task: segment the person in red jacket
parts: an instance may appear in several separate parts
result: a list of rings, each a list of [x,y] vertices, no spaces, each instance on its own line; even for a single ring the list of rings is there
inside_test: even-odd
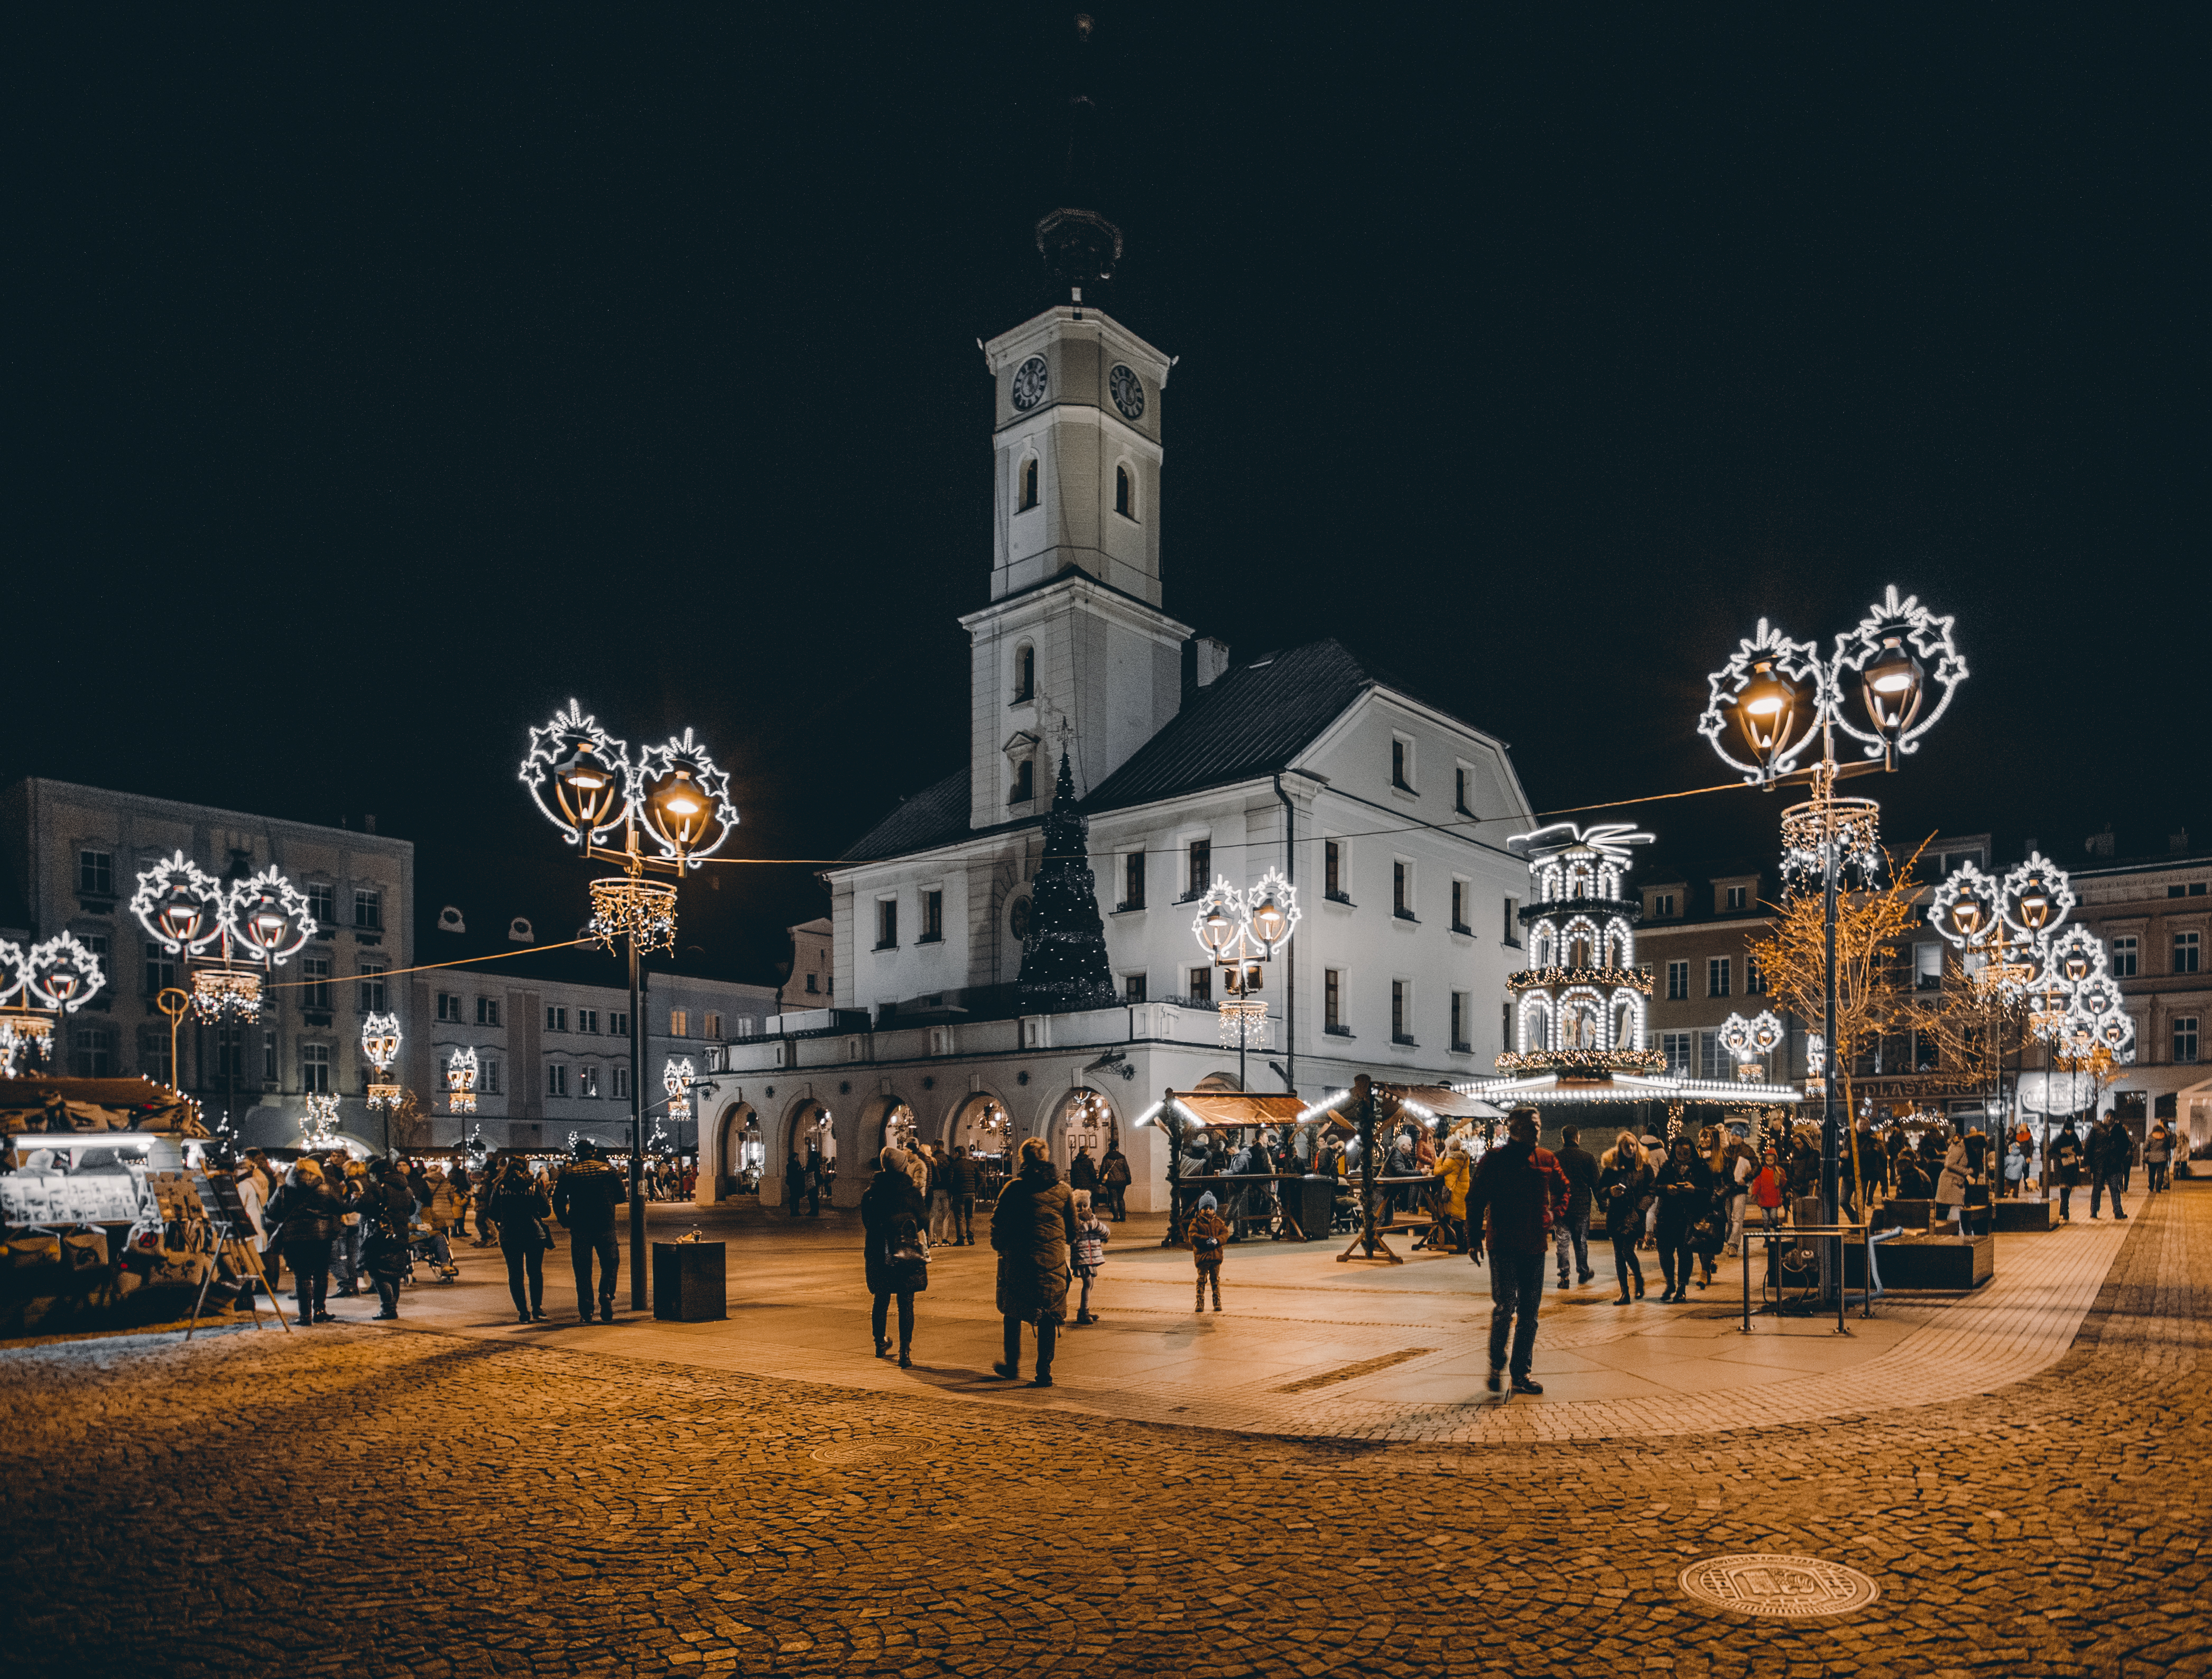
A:
[[[1530,1375],[1543,1280],[1553,1224],[1565,1214],[1570,1187],[1554,1156],[1537,1145],[1539,1116],[1535,1109],[1515,1109],[1507,1120],[1508,1141],[1486,1153],[1477,1167],[1467,1198],[1471,1258],[1481,1265],[1486,1243],[1490,1251],[1493,1301],[1490,1336],[1489,1390],[1498,1392],[1508,1362],[1508,1336],[1512,1341],[1510,1366],[1512,1391],[1534,1395],[1543,1390]]]

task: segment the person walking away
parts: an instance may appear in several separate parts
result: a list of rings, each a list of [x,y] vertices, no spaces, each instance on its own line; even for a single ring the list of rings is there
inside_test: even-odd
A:
[[[1493,1303],[1490,1330],[1488,1389],[1498,1392],[1507,1366],[1509,1335],[1512,1391],[1540,1395],[1543,1389],[1533,1378],[1533,1357],[1550,1227],[1567,1206],[1568,1187],[1553,1156],[1536,1144],[1540,1120],[1534,1109],[1516,1108],[1508,1117],[1506,1142],[1486,1153],[1473,1174],[1468,1204],[1471,1261],[1481,1265],[1486,1246],[1490,1254]]]
[[[1686,1136],[1677,1136],[1669,1161],[1656,1174],[1657,1214],[1656,1231],[1662,1273],[1667,1287],[1661,1303],[1685,1303],[1692,1273],[1691,1227],[1711,1204],[1713,1188],[1710,1169],[1698,1158],[1693,1142]]]
[[[1017,1174],[1000,1191],[991,1223],[991,1242],[999,1256],[997,1303],[1002,1317],[1005,1357],[994,1369],[1002,1379],[1018,1379],[1024,1323],[1036,1325],[1037,1342],[1035,1387],[1048,1387],[1058,1326],[1065,1317],[1074,1221],[1072,1195],[1051,1164],[1043,1139],[1030,1138],[1021,1142]]]
[[[1570,1125],[1561,1128],[1562,1147],[1555,1157],[1569,1186],[1565,1213],[1554,1226],[1558,1286],[1568,1287],[1570,1248],[1572,1251],[1577,1284],[1590,1282],[1595,1274],[1589,1262],[1588,1238],[1599,1172],[1597,1159],[1579,1146],[1579,1127]]]
[[[2130,1140],[2109,1108],[2094,1126],[2087,1145],[2089,1168],[2092,1174],[2091,1220],[2099,1220],[2100,1195],[2110,1193],[2115,1222],[2127,1218],[2120,1201],[2131,1149]]]
[[[1728,1257],[1735,1258],[1740,1251],[1751,1180],[1759,1171],[1759,1158],[1745,1139],[1732,1137],[1724,1149],[1720,1191],[1723,1200],[1727,1232],[1724,1251]],[[1876,1142],[1874,1149],[1883,1179],[1887,1180],[1887,1158]]]
[[[1109,1145],[1102,1164],[1101,1182],[1115,1222],[1126,1221],[1126,1195],[1133,1177],[1127,1157],[1116,1143]]]
[[[593,1257],[599,1261],[599,1294],[600,1320],[614,1322],[614,1299],[620,1268],[619,1244],[615,1227],[617,1211],[626,1199],[622,1177],[600,1157],[597,1146],[587,1138],[577,1144],[577,1158],[559,1174],[553,1198],[554,1214],[569,1232],[572,1267],[576,1283],[580,1322],[592,1321]]]
[[[2086,1153],[2070,1116],[2057,1137],[2051,1140],[2047,1154],[2045,1172],[2058,1186],[2061,1222],[2070,1222],[2070,1194],[2083,1180],[2087,1168]]]
[[[821,1156],[817,1148],[810,1147],[805,1157],[803,1171],[803,1183],[808,1202],[808,1217],[818,1218],[820,1214],[820,1199],[823,1184]]]
[[[864,1263],[866,1285],[872,1297],[872,1330],[876,1357],[888,1356],[891,1344],[886,1334],[890,1302],[895,1297],[898,1305],[898,1367],[910,1368],[915,1323],[914,1296],[927,1288],[929,1203],[911,1177],[899,1148],[887,1146],[878,1156],[878,1169],[859,1203],[864,1232]]]
[[[1219,1286],[1220,1274],[1231,1228],[1219,1212],[1218,1201],[1212,1191],[1202,1194],[1187,1228],[1196,1268],[1196,1311],[1204,1312],[1209,1282],[1212,1287],[1215,1313],[1222,1311]]]
[[[378,1320],[396,1319],[399,1281],[406,1270],[410,1227],[416,1210],[412,1190],[403,1173],[388,1160],[379,1159],[369,1162],[367,1183],[356,1204],[362,1216],[362,1266],[379,1296]]]
[[[1431,1175],[1441,1183],[1441,1214],[1449,1226],[1446,1240],[1435,1245],[1449,1247],[1453,1251],[1465,1252],[1468,1242],[1466,1216],[1468,1191],[1472,1180],[1472,1170],[1462,1138],[1455,1136],[1448,1140],[1443,1152],[1431,1170]]]
[[[794,1147],[787,1154],[784,1180],[788,1216],[794,1219],[799,1216],[800,1202],[804,1195],[805,1165]]]
[[[506,1265],[508,1286],[520,1323],[545,1322],[543,1255],[552,1244],[544,1223],[553,1209],[541,1183],[532,1177],[522,1158],[510,1155],[502,1163],[497,1177],[482,1199],[499,1234],[499,1244]]]
[[[1073,1274],[1082,1285],[1075,1325],[1089,1325],[1097,1321],[1089,1309],[1093,1286],[1103,1267],[1110,1232],[1107,1225],[1096,1215],[1092,1192],[1082,1189],[1072,1190],[1075,1217],[1075,1233],[1073,1254]]]
[[[2147,1173],[2147,1194],[2156,1194],[2169,1187],[2168,1168],[2172,1150],[2172,1135],[2162,1122],[2154,1123],[2146,1140],[2143,1153]]]
[[[931,1187],[929,1195],[929,1238],[933,1245],[951,1244],[956,1235],[952,1207],[951,1164],[950,1156],[932,1144],[928,1148],[931,1167]]]
[[[367,1167],[362,1161],[348,1159],[336,1174],[325,1173],[326,1182],[342,1207],[331,1252],[332,1293],[338,1298],[354,1298],[359,1295],[363,1217],[357,1204],[367,1183]]]
[[[1087,1146],[1079,1147],[1068,1169],[1067,1182],[1072,1191],[1095,1191],[1101,1186],[1097,1163],[1090,1153]]]
[[[974,1245],[973,1220],[981,1178],[980,1166],[965,1145],[955,1145],[948,1170],[953,1240],[955,1245]]]
[[[1937,1215],[1953,1217],[1960,1240],[1968,1239],[1966,1203],[1968,1184],[1972,1177],[1971,1153],[1964,1137],[1954,1136],[1949,1145],[1936,1188]]]
[[[1624,1130],[1601,1160],[1596,1196],[1604,1211],[1607,1233],[1613,1245],[1620,1295],[1617,1304],[1630,1304],[1632,1278],[1634,1299],[1640,1300],[1645,1294],[1644,1277],[1637,1255],[1648,1205],[1656,1198],[1655,1176],[1646,1160],[1642,1146],[1633,1134]]]
[[[327,1186],[321,1172],[310,1160],[296,1161],[266,1210],[275,1233],[272,1244],[279,1247],[295,1275],[297,1322],[302,1326],[333,1321],[326,1308],[331,1248],[337,1232],[343,1205]]]

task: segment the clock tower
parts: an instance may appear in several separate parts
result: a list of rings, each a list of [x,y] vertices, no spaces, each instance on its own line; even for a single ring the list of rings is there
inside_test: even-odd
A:
[[[1041,813],[1049,804],[1060,752],[1068,753],[1076,796],[1081,799],[1170,721],[1180,706],[1182,646],[1193,631],[1161,611],[1160,506],[1164,391],[1175,361],[1100,310],[1094,299],[1122,253],[1121,231],[1094,210],[1059,207],[1036,223],[1035,244],[1062,301],[981,346],[994,386],[991,605],[961,620],[972,636],[971,826],[981,828]],[[1096,106],[1079,91],[1070,100],[1072,177]]]

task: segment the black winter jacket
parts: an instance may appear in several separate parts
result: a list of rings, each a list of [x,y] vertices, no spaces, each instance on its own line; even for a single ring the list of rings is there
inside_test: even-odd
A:
[[[264,1212],[264,1224],[282,1245],[331,1241],[337,1235],[343,1203],[323,1183],[305,1189],[288,1183],[280,1188]]]
[[[579,1159],[560,1171],[554,1195],[554,1210],[562,1224],[582,1235],[598,1235],[613,1227],[617,1211],[628,1199],[623,1177],[604,1160]]]

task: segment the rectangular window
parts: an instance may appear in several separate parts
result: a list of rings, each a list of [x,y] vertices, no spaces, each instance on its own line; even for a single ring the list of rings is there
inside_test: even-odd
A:
[[[240,1025],[218,1025],[215,1031],[215,1055],[214,1077],[219,1080],[226,1080],[234,1076],[245,1077],[244,1052],[244,1030]]]
[[[1501,1052],[1511,1052],[1516,1049],[1515,1025],[1512,1004],[1509,1003],[1501,1004]]]
[[[608,1032],[615,1036],[628,1036],[630,1030],[629,1017],[626,1011],[610,1013],[608,1018]]]
[[[1468,1038],[1468,1022],[1471,996],[1468,993],[1455,991],[1450,994],[1450,1048],[1455,1053],[1471,1053],[1471,1043]]]
[[[1507,897],[1503,899],[1503,927],[1502,941],[1507,948],[1519,948],[1519,918],[1520,904],[1517,897]]]
[[[897,944],[897,903],[893,897],[878,900],[878,934],[875,948],[880,950],[896,947]]]
[[[702,1036],[707,1039],[719,1041],[722,1037],[722,1016],[718,1013],[707,1013],[702,1019]]]
[[[1668,962],[1667,968],[1667,1001],[1686,1001],[1689,995],[1689,964],[1687,960]]]
[[[629,1100],[630,1096],[630,1068],[626,1065],[618,1065],[613,1069],[612,1086],[612,1097],[618,1100]]]
[[[110,852],[83,849],[80,853],[77,891],[82,896],[113,897],[112,855]]]
[[[555,1006],[548,1005],[545,1011],[545,1030],[550,1032],[565,1032],[568,1029],[568,1011],[565,1006]]]
[[[2172,973],[2179,975],[2196,974],[2200,969],[2200,934],[2194,931],[2175,933],[2172,940]]]
[[[177,958],[170,953],[159,943],[149,940],[144,944],[144,995],[149,998],[157,997],[163,989],[175,987],[177,983]]]
[[[101,1025],[76,1026],[71,1032],[70,1069],[74,1077],[107,1079],[115,1074],[115,1036],[113,1029]]]
[[[1729,886],[1725,889],[1724,907],[1727,911],[1738,911],[1747,908],[1748,891],[1744,886]]]
[[[2133,978],[2138,974],[2138,940],[2135,935],[2117,936],[2110,940],[2110,972],[2114,978]]]
[[[332,964],[330,956],[310,954],[301,958],[301,976],[305,982],[301,988],[302,1007],[313,1010],[328,1011],[331,1008],[331,988],[330,983]]]
[[[1209,966],[1199,966],[1188,970],[1188,995],[1193,1004],[1201,1006],[1211,1006],[1212,999],[1212,969]]]
[[[1195,898],[1208,890],[1212,883],[1211,846],[1210,838],[1190,841],[1188,847],[1188,874],[1187,897]]]
[[[1766,978],[1755,956],[1747,953],[1745,964],[1744,988],[1746,995],[1764,995],[1767,989]]]
[[[599,1068],[592,1065],[580,1065],[577,1070],[577,1093],[580,1098],[596,1098],[599,1097]]]
[[[171,1062],[171,1043],[167,1030],[158,1030],[141,1036],[140,1069],[157,1084],[173,1085],[176,1081],[175,1071]]]
[[[1414,1041],[1410,1032],[1411,988],[1409,982],[1395,979],[1391,982],[1391,1003],[1392,1043],[1398,1044],[1412,1044]]]
[[[1146,1001],[1146,975],[1139,973],[1124,976],[1124,992],[1125,1002],[1131,1004],[1141,1004]]]
[[[2170,898],[2180,898],[2186,895],[2188,889],[2185,885],[2170,885],[2166,890],[2166,896]]]
[[[380,890],[362,888],[356,890],[354,896],[354,925],[356,930],[374,932],[382,930]]]
[[[301,1047],[301,1088],[303,1093],[327,1094],[330,1089],[331,1053],[329,1045],[308,1043]]]
[[[336,889],[332,884],[310,881],[305,887],[308,915],[316,923],[319,929],[335,930],[337,924],[337,913],[336,904]]]
[[[1654,893],[1652,900],[1654,919],[1672,918],[1675,913],[1675,896],[1671,893]]]
[[[1338,841],[1328,840],[1324,842],[1324,896],[1328,900],[1343,903],[1350,902],[1344,881],[1343,865],[1343,848]]]
[[[1709,1080],[1728,1080],[1735,1076],[1735,1062],[1732,1054],[1722,1044],[1717,1031],[1707,1030],[1697,1033],[1699,1045],[1699,1077]]]
[[[1391,784],[1394,788],[1413,792],[1413,742],[1407,737],[1399,735],[1393,738],[1391,747]]]
[[[1914,948],[1915,967],[1915,989],[1923,991],[1941,989],[1942,981],[1942,944],[1935,940],[1917,943]]]
[[[1415,920],[1412,907],[1412,865],[1401,860],[1393,860],[1393,914],[1399,919]]]
[[[547,1066],[547,1094],[552,1097],[566,1097],[568,1092],[568,1069],[565,1065],[555,1063]]]
[[[1717,998],[1729,996],[1731,991],[1730,980],[1730,958],[1718,958],[1708,960],[1708,996]]]
[[[1468,881],[1455,878],[1451,884],[1450,916],[1450,930],[1459,934],[1472,934],[1468,920],[1468,900],[1470,889]]]
[[[479,1055],[479,1089],[483,1093],[495,1095],[501,1094],[501,1062],[499,1057]]]
[[[2199,1016],[2174,1016],[2172,1022],[2173,1061],[2179,1064],[2194,1064],[2199,1060]]]
[[[441,1022],[459,1022],[461,1019],[461,1000],[458,995],[440,992],[436,994],[436,1019]]]
[[[671,1010],[669,1035],[674,1037],[684,1037],[689,1036],[689,1019],[688,1011],[681,1009]]]
[[[580,1032],[596,1033],[599,1029],[599,1011],[580,1008],[575,1013],[575,1030]]]
[[[497,1026],[501,1024],[501,1003],[499,999],[480,995],[477,1000],[477,1022],[479,1025]]]
[[[929,891],[921,895],[921,925],[918,942],[941,942],[943,939],[943,909],[944,894],[942,891]]]
[[[1349,1035],[1342,1015],[1342,970],[1328,968],[1324,974],[1324,1028],[1327,1032],[1340,1035]]]
[[[1454,806],[1455,813],[1473,818],[1476,813],[1472,809],[1469,797],[1471,772],[1466,765],[1462,764],[1455,767]]]
[[[1659,1034],[1659,1047],[1666,1060],[1668,1074],[1678,1077],[1687,1077],[1690,1069],[1693,1034],[1687,1031],[1670,1031]]]
[[[379,959],[365,959],[360,964],[357,978],[357,1004],[359,1012],[365,1013],[385,1012],[386,1007],[386,964]]]
[[[805,976],[805,990],[811,994],[818,994],[818,975],[810,971]]]
[[[1120,908],[1125,910],[1142,909],[1145,906],[1145,853],[1140,849],[1126,855],[1123,861],[1123,895]]]
[[[264,1030],[263,1036],[263,1080],[270,1088],[275,1089],[278,1082],[277,1037],[275,1030]]]

